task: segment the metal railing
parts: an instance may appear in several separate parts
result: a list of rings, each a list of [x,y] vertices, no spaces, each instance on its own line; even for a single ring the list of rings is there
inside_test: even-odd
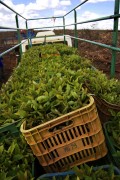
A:
[[[71,10],[63,16],[55,17],[45,17],[33,19],[27,19],[22,16],[10,7],[4,3],[5,2],[0,1],[1,4],[6,7],[10,10],[15,13],[16,28],[8,27],[1,26],[0,29],[4,29],[17,30],[18,36],[18,44],[6,51],[1,53],[0,56],[2,56],[7,53],[19,46],[20,48],[20,58],[22,54],[22,49],[21,44],[25,42],[21,42],[20,30],[27,30],[27,33],[29,29],[28,26],[29,21],[45,19],[58,18],[62,18],[63,24],[64,25],[58,26],[54,26],[54,28],[62,28],[63,30],[64,41],[65,41],[65,37],[66,27],[73,26],[74,26],[74,36],[69,36],[72,38],[74,38],[75,42],[75,47],[78,48],[78,40],[83,41],[91,44],[96,45],[101,47],[110,49],[112,52],[111,64],[111,68],[110,73],[111,77],[114,77],[115,75],[116,56],[116,52],[120,52],[120,48],[118,46],[117,48],[118,30],[118,24],[120,16],[119,11],[120,2],[119,0],[115,0],[114,7],[114,14],[110,15],[111,16],[101,17],[96,19],[86,20],[88,21],[77,22],[77,8],[78,8],[88,2],[90,0],[85,0],[77,6]],[[112,45],[109,45],[85,39],[79,38],[77,33],[78,27],[78,25],[93,22],[103,21],[106,20],[111,20],[109,19],[113,19],[113,32],[112,41]],[[74,13],[74,23],[66,25],[65,19],[68,14],[72,13],[73,11]],[[26,29],[23,29],[19,28],[19,22],[18,18],[19,16],[23,18],[25,21]],[[38,30],[42,29],[53,28],[53,26],[47,26],[45,27],[36,27],[34,28],[35,30],[40,29]],[[30,40],[28,35],[28,43],[30,46]]]

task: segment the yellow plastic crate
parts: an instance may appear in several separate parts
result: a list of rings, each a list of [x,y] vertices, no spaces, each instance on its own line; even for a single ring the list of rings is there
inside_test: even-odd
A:
[[[28,130],[25,129],[26,125],[25,121],[21,126],[21,131],[31,148],[34,154],[38,159],[40,163],[44,168],[48,172],[54,172],[63,171],[71,167],[90,161],[96,160],[103,157],[107,154],[107,150],[105,142],[105,139],[100,121],[95,104],[93,97],[91,95],[89,104],[86,106],[76,110],[57,118],[37,126]]]

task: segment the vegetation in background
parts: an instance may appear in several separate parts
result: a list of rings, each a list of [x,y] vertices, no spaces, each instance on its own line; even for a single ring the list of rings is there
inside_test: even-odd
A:
[[[118,105],[120,105],[120,81],[119,81],[116,79],[108,79],[106,75],[101,72],[97,70],[98,71],[93,71],[89,72],[89,76],[87,76],[86,81],[86,83],[90,89],[91,92],[93,93],[97,96],[103,99],[104,99],[110,103]]]
[[[46,46],[33,47],[23,56],[22,61],[19,68],[16,69],[13,74],[12,79],[6,86],[2,88],[3,95],[0,100],[1,104],[0,103],[1,109],[1,124],[5,123],[4,124],[13,122],[16,120],[22,119],[27,120],[28,128],[35,126],[39,124],[55,118],[62,115],[84,106],[89,103],[89,96],[86,89],[82,88],[82,81],[78,76],[79,71],[75,68],[80,68],[80,63],[84,68],[88,66],[88,60],[84,59],[84,63],[78,55],[74,54],[77,50],[73,48],[62,45],[57,45],[51,49],[51,45],[44,45]],[[64,56],[57,56],[54,54],[58,52],[59,47],[62,52],[68,53]],[[78,64],[78,66],[75,65]]]

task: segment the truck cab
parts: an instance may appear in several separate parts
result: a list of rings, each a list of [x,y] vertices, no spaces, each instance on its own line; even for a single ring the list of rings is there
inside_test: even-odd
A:
[[[42,45],[46,43],[65,43],[67,45],[72,47],[72,41],[70,36],[69,35],[65,35],[65,37],[64,39],[64,35],[54,35],[56,34],[52,31],[41,31],[43,32],[39,32],[35,35],[37,36],[33,38],[29,37],[29,43],[28,45],[28,40],[26,39],[22,40],[22,51],[23,53],[27,50],[29,45],[32,46],[38,45]]]

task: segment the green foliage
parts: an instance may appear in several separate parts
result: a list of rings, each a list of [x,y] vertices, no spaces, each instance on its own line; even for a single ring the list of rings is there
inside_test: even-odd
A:
[[[72,48],[66,45],[62,44],[57,44],[55,45],[54,45],[59,52],[61,56],[68,55],[77,54],[78,53],[76,48]]]
[[[118,160],[117,161],[120,165],[120,112],[116,113],[113,111],[110,113],[114,116],[113,117],[110,122],[106,124],[106,128],[109,140],[109,144],[110,142],[113,147],[114,153],[112,153],[113,157]]]
[[[116,117],[111,120],[113,121],[107,124],[107,131],[112,143],[119,149],[120,149],[120,116],[117,116],[117,119]]]
[[[77,51],[76,49],[69,47],[65,45],[58,44],[50,46],[52,45],[39,46],[33,47],[26,52],[23,57],[20,65],[14,72],[12,76],[12,80],[7,83],[2,89],[2,95],[0,98],[0,120],[1,118],[0,124],[6,124],[11,123],[17,120],[27,120],[28,127],[30,128],[39,124],[50,120],[86,105],[89,103],[89,96],[86,89],[83,88],[82,85],[84,78],[83,79],[84,74],[81,74],[82,70],[81,67],[88,68],[88,60],[84,59],[83,61],[79,56],[75,54]],[[58,56],[59,52],[63,56]]]
[[[50,120],[57,117],[61,115],[82,107],[89,103],[89,95],[86,89],[82,85],[87,82],[88,86],[95,95],[106,100],[111,103],[119,105],[120,101],[120,82],[114,79],[109,80],[103,73],[99,71],[95,71],[91,68],[91,64],[89,60],[78,56],[77,49],[69,47],[65,45],[61,44],[52,45],[48,44],[43,46],[36,46],[31,48],[23,55],[22,60],[18,68],[14,70],[11,81],[8,81],[6,85],[2,87],[0,99],[0,125],[7,124],[11,123],[18,120],[27,120],[28,127],[32,127]]]
[[[0,141],[0,166],[1,164],[0,173],[0,179],[3,180],[22,180],[20,179],[27,180],[31,180],[33,179],[32,170],[32,163],[34,160],[34,158],[32,152],[29,148],[26,142],[22,136],[14,138],[8,133],[8,134],[1,138]]]
[[[86,76],[86,83],[90,89],[90,91],[96,95],[97,96],[101,98],[106,100],[108,102],[113,104],[120,105],[120,81],[115,79],[108,79],[106,75],[99,71],[89,71],[89,76]]]

